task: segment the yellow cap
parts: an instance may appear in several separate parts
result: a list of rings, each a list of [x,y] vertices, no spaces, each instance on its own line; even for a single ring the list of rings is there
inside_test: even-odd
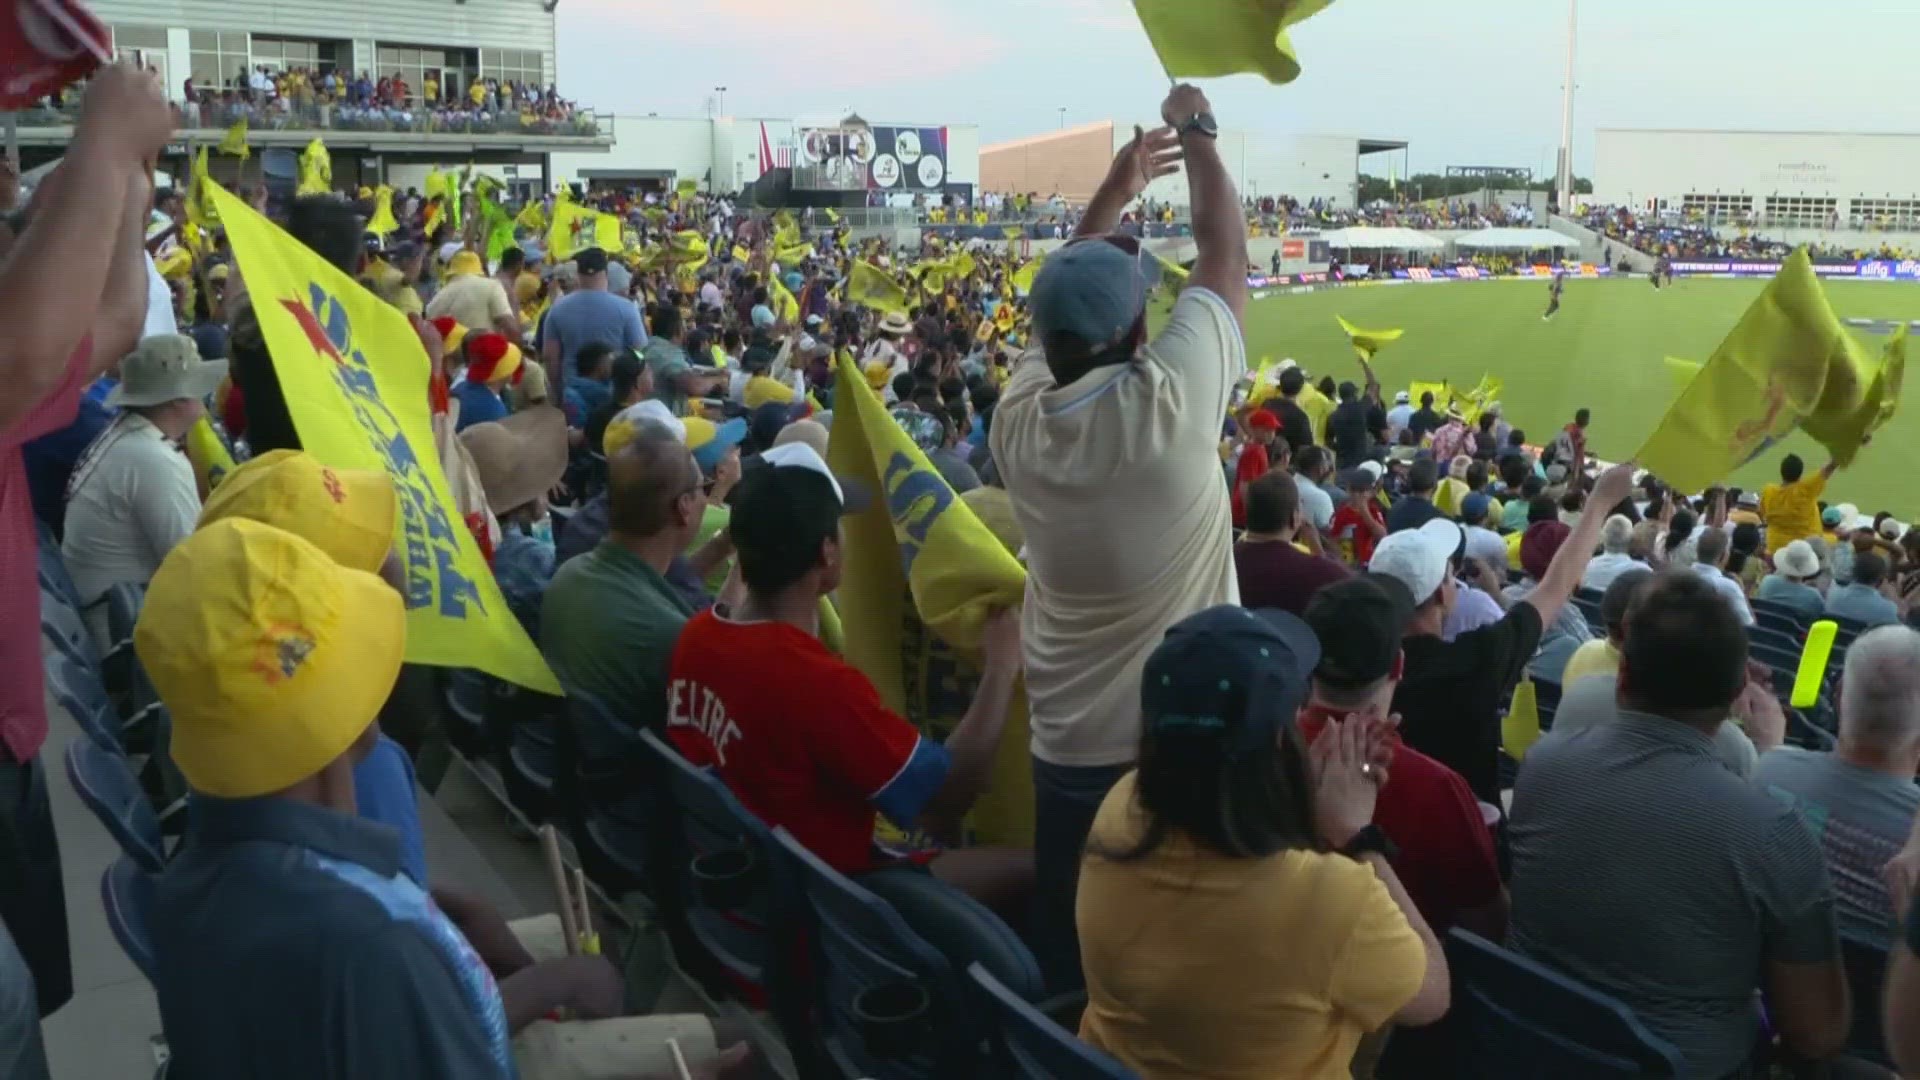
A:
[[[462,276],[476,276],[484,273],[484,265],[476,252],[463,250],[454,255],[447,263],[445,277],[450,278]]]
[[[210,495],[200,516],[199,528],[230,517],[246,518],[283,529],[311,542],[343,567],[377,574],[392,547],[398,505],[391,477],[383,472],[329,468],[304,451],[281,449],[263,453],[232,471]]]
[[[136,653],[172,717],[171,754],[192,790],[219,798],[249,798],[272,794],[314,775],[345,753],[371,726],[397,679],[406,644],[406,613],[400,594],[375,575],[341,567],[311,542],[272,526],[235,516],[201,528],[173,549],[153,577],[134,634]]]

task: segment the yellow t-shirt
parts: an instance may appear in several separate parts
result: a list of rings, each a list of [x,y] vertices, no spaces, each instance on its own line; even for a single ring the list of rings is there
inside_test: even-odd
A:
[[[484,85],[476,80],[470,84],[469,95],[471,101],[477,107],[483,103],[487,96],[487,92]]]
[[[1143,1075],[1160,1080],[1345,1080],[1360,1037],[1384,1024],[1419,991],[1426,967],[1425,947],[1371,867],[1342,856],[1294,849],[1259,859],[1225,858],[1175,833],[1144,859],[1122,862],[1102,858],[1099,849],[1129,851],[1145,830],[1145,816],[1135,803],[1135,773],[1129,773],[1107,794],[1093,826],[1078,888],[1077,921],[1089,999],[1079,1035]]]
[[[1821,472],[1814,472],[1791,484],[1770,484],[1763,487],[1760,496],[1760,511],[1767,524],[1766,539],[1769,552],[1777,552],[1796,539],[1809,539],[1821,535],[1822,529],[1817,504],[1828,478]]]
[[[1561,685],[1565,687],[1586,676],[1617,674],[1620,658],[1617,649],[1605,638],[1591,639],[1579,646],[1569,659],[1564,669]]]
[[[1296,402],[1309,418],[1310,428],[1317,443],[1324,446],[1328,442],[1326,424],[1336,406],[1335,402],[1322,393],[1315,387],[1309,384],[1303,387],[1296,398]]]

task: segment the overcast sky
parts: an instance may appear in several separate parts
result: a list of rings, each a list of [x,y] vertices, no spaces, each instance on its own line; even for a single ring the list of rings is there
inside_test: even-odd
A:
[[[824,118],[853,109],[871,122],[975,123],[984,144],[1059,127],[1098,120],[1152,123],[1167,84],[1127,0],[562,0],[557,10],[559,87],[568,97],[619,115],[705,116],[715,86],[726,85],[725,110],[733,116]],[[1914,131],[1920,91],[1920,0],[1582,0],[1576,69],[1575,160],[1583,174],[1592,157],[1592,130],[1600,125],[1848,131]],[[1304,74],[1283,88],[1246,76],[1203,83],[1222,125],[1288,133],[1345,134],[1407,140],[1415,171],[1477,163],[1550,169],[1559,136],[1567,18],[1564,0],[1339,0],[1293,33]]]

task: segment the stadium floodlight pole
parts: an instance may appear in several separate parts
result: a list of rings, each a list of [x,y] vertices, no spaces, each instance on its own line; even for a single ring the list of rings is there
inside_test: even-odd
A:
[[[1574,185],[1572,159],[1572,134],[1575,68],[1575,41],[1577,22],[1577,0],[1568,0],[1569,10],[1567,29],[1567,56],[1563,96],[1563,122],[1559,155],[1559,171],[1558,182],[1560,211],[1564,216],[1572,213],[1572,198]]]

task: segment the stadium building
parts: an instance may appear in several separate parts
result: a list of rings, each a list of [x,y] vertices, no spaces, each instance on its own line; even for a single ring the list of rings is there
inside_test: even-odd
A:
[[[1406,142],[1319,135],[1286,136],[1236,129],[1222,129],[1219,136],[1220,154],[1242,198],[1291,196],[1303,204],[1317,198],[1331,205],[1350,208],[1356,205],[1361,156],[1406,149]],[[1107,172],[1117,150],[1132,139],[1132,126],[1108,120],[987,146],[980,149],[980,185],[983,192],[1057,194],[1075,203],[1089,200]],[[1147,197],[1182,207],[1190,202],[1183,172],[1155,181],[1146,192]]]
[[[1718,221],[1803,229],[1920,228],[1920,134],[1881,134],[1600,128],[1596,134],[1593,197],[1602,204],[1691,213]]]
[[[761,184],[770,205],[803,204],[846,206],[904,205],[919,200],[937,206],[944,194],[970,200],[980,183],[980,149],[975,125],[895,121],[867,121],[856,115],[837,119],[615,116],[603,123],[612,140],[605,151],[556,153],[553,160],[554,182],[665,191],[686,178],[696,181],[702,190],[730,192]]]
[[[294,153],[319,136],[331,151],[336,184],[418,185],[431,165],[471,161],[526,193],[550,187],[550,156],[557,151],[602,152],[613,140],[583,102],[566,123],[526,123],[514,109],[444,124],[431,118],[421,96],[429,76],[438,84],[441,103],[462,102],[474,80],[494,79],[543,88],[555,83],[555,0],[279,0],[267,5],[235,0],[92,0],[91,9],[111,29],[115,55],[153,69],[187,118],[161,167],[182,174],[194,150],[223,136],[225,114],[188,97],[189,79],[196,99],[219,95],[257,68],[404,78],[413,95],[405,119],[359,115],[331,103],[281,112],[263,108],[250,119],[251,162],[218,157],[210,164],[217,179],[292,179]],[[59,155],[69,140],[78,94],[57,108],[17,114],[24,166],[30,167]]]

